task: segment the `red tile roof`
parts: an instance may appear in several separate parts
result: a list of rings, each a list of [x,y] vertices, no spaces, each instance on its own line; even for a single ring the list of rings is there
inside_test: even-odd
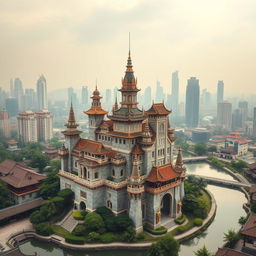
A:
[[[85,114],[92,115],[104,115],[108,113],[108,112],[101,108],[101,106],[93,106],[95,107],[90,107],[92,108],[86,111],[84,111]]]
[[[171,111],[167,109],[166,108],[164,104],[162,103],[156,103],[158,104],[153,104],[150,109],[145,112],[146,114],[151,115],[167,115],[171,113]]]
[[[241,234],[246,236],[250,236],[251,237],[256,238],[256,214],[252,214],[247,221],[240,231]]]
[[[26,166],[25,163],[20,163],[10,160],[6,160],[1,163],[0,164],[0,173],[2,176],[0,175],[0,180],[1,180],[10,185],[16,188],[22,188],[40,183],[40,182],[46,178],[46,176],[38,173],[33,169]]]
[[[252,184],[250,188],[250,191],[249,191],[251,194],[256,193],[256,184]]]
[[[162,182],[171,180],[180,176],[180,174],[176,172],[175,171],[171,165],[163,165],[165,166],[157,167],[153,167],[149,175],[146,180],[150,182]]]
[[[145,152],[140,148],[142,147],[138,144],[136,144],[133,148],[131,152],[133,154],[142,154]]]
[[[219,248],[216,254],[214,255],[217,256],[249,256],[249,254],[239,251],[228,248]]]
[[[86,139],[80,139],[76,145],[74,149],[75,150],[86,152],[88,152],[98,154],[108,153],[108,151],[101,142],[98,142]]]

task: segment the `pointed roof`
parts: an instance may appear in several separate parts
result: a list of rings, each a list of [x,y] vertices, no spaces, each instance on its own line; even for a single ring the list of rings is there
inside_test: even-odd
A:
[[[135,180],[136,178],[136,180],[140,179],[140,172],[138,166],[138,160],[136,154],[134,157],[132,171],[131,178]]]
[[[138,144],[136,144],[133,148],[131,152],[131,154],[137,155],[138,154],[142,154],[145,152],[140,148],[142,147]]]
[[[145,112],[148,115],[167,115],[171,113],[172,112],[165,107],[164,103],[153,103],[150,109]]]
[[[156,182],[163,182],[168,181],[174,179],[181,176],[180,175],[180,174],[176,172],[170,164],[165,165],[160,167],[153,167],[149,175],[146,180],[153,183]]]
[[[73,108],[73,105],[71,101],[71,105],[70,108],[68,122],[64,125],[69,129],[75,129],[80,125],[76,123],[75,116]]]
[[[180,147],[178,150],[178,154],[176,159],[175,168],[183,168],[183,162],[182,151]]]

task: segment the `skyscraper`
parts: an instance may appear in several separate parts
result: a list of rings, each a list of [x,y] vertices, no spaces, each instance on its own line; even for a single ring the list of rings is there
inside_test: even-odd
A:
[[[89,99],[89,95],[88,88],[87,86],[83,86],[82,88],[81,99],[81,104],[84,109],[87,109],[89,106],[89,102],[88,104]]]
[[[19,113],[19,115],[17,116],[18,124],[18,136],[20,143],[24,145],[25,144],[29,142],[36,142],[38,141],[37,126],[37,122],[34,113],[31,111],[26,111]]]
[[[200,93],[199,80],[195,78],[197,77],[192,77],[187,81],[186,96],[186,100],[185,115],[186,123],[187,127],[196,127],[198,126],[199,118],[199,101]]]
[[[232,118],[232,130],[234,130],[234,131],[238,129],[241,129],[242,127],[242,116],[241,111],[238,107],[238,109],[236,109],[233,111]]]
[[[224,98],[224,82],[221,80],[219,80],[217,84],[217,104],[221,102],[223,102]]]
[[[17,99],[18,103],[18,107],[19,111],[22,111],[23,109],[23,87],[22,82],[19,78],[15,78],[14,83],[14,89],[13,94],[14,92],[14,97]]]
[[[159,103],[163,102],[164,100],[164,95],[163,88],[160,83],[161,82],[157,81],[156,88],[156,102]]]
[[[256,138],[256,107],[254,107],[254,109],[253,113],[254,111],[253,116],[253,137]]]
[[[49,111],[45,110],[40,110],[36,112],[35,111],[35,116],[37,124],[37,129],[38,141],[45,142],[49,141],[53,136],[53,124],[52,126],[53,117],[51,113]]]
[[[37,92],[38,108],[40,110],[46,110],[48,109],[47,94],[47,88],[45,76],[41,75],[37,82]]]
[[[2,136],[6,138],[10,138],[11,136],[11,132],[10,121],[8,113],[5,111],[1,111],[0,114],[0,136]]]
[[[179,82],[178,71],[176,71],[172,73],[172,88],[171,105],[173,116],[178,116],[178,112],[179,96]]]
[[[247,120],[248,118],[248,102],[246,101],[240,101],[238,104],[238,106],[240,110],[241,114],[241,118],[242,126],[244,129]]]
[[[230,130],[231,129],[232,119],[232,104],[224,101],[225,102],[222,102],[218,103],[217,112],[217,126],[221,128],[226,130]]]
[[[144,98],[143,102],[144,108],[149,108],[151,106],[152,102],[152,94],[151,87],[147,86],[149,87],[146,87],[144,94]]]
[[[26,89],[25,88],[25,92],[23,98],[23,109],[26,110],[35,110],[37,107],[36,102],[37,102],[35,90],[30,88]]]
[[[10,117],[14,117],[17,116],[18,112],[18,100],[15,98],[7,98],[5,101],[6,110],[8,113]]]

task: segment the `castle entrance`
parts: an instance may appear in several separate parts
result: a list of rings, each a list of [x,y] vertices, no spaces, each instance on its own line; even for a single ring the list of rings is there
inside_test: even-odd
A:
[[[166,193],[162,199],[161,204],[161,214],[162,218],[165,217],[170,216],[171,214],[171,206],[172,198],[170,194],[168,192],[167,195]]]
[[[86,205],[82,200],[80,203],[80,210],[86,210]]]

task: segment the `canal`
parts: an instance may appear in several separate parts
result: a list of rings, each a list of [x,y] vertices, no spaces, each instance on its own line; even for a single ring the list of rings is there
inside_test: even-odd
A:
[[[211,252],[216,252],[217,248],[222,246],[224,233],[231,229],[238,230],[239,228],[238,219],[242,216],[246,216],[242,206],[247,201],[243,193],[237,190],[210,185],[206,188],[214,195],[217,205],[217,211],[216,216],[213,222],[201,235],[182,244],[179,256],[184,256],[193,255],[193,252],[205,245]],[[20,247],[23,253],[32,254],[37,252],[39,256],[92,256],[126,256],[130,255],[135,256],[144,256],[146,251],[122,251],[86,252],[70,251],[64,250],[55,245],[34,240],[30,240],[21,245]],[[207,176],[232,180],[234,180],[233,177],[223,171],[211,166],[207,163],[192,163],[186,165],[188,174],[201,174]]]

